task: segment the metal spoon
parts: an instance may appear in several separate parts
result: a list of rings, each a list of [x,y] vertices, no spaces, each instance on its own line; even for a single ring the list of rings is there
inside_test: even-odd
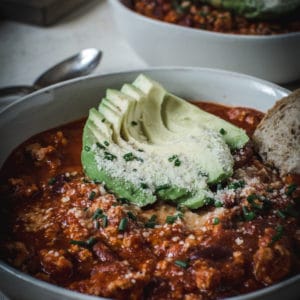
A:
[[[92,48],[82,50],[77,54],[59,63],[45,72],[36,80],[32,86],[15,86],[0,88],[0,97],[6,98],[14,96],[19,97],[33,92],[39,89],[50,85],[59,82],[91,73],[95,69],[99,63],[102,55],[102,51]]]

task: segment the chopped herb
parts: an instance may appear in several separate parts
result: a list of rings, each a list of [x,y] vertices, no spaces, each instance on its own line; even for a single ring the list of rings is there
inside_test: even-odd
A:
[[[101,149],[106,149],[106,147],[100,143],[98,142],[96,142],[97,147]]]
[[[255,209],[262,210],[264,208],[262,203],[261,203],[259,198],[256,194],[252,194],[247,197],[247,201],[250,203],[251,207]]]
[[[131,125],[133,126],[137,126],[139,124],[135,121],[131,121]]]
[[[92,199],[93,201],[96,195],[96,192],[95,191],[91,191],[91,193],[89,195],[88,199],[92,201]]]
[[[174,161],[177,157],[178,159],[178,156],[176,155],[174,155],[168,158],[169,163],[170,162]]]
[[[170,162],[174,162],[174,166],[179,166],[181,165],[181,161],[179,160],[178,155],[174,155],[168,158],[169,163]]]
[[[205,205],[214,205],[215,203],[215,199],[210,197],[206,197],[205,200]]]
[[[170,187],[170,185],[168,184],[165,184],[157,186],[155,191],[156,193],[162,190],[169,189]]]
[[[215,201],[214,206],[218,208],[223,206],[223,203],[220,201]]]
[[[115,159],[117,159],[117,157],[109,152],[105,151],[104,152],[104,159],[111,160],[111,161]]]
[[[298,210],[297,212],[294,207],[291,205],[290,205],[288,206],[284,209],[284,213],[292,217],[296,217],[295,218],[299,216]]]
[[[117,201],[122,204],[126,204],[129,203],[129,200],[125,198],[118,198]]]
[[[147,184],[142,182],[140,186],[141,186],[142,189],[148,189],[149,187]]]
[[[96,222],[95,228],[96,226],[96,229],[99,229],[100,228],[100,224],[98,220]]]
[[[175,262],[175,266],[176,265],[182,268],[187,269],[189,267],[189,263],[186,261],[179,260],[175,260],[174,264]]]
[[[183,218],[183,214],[180,212],[178,212],[178,213],[172,216],[167,216],[166,219],[166,223],[169,224],[173,224],[177,219],[181,219]]]
[[[221,128],[220,131],[219,131],[221,135],[225,135],[227,133],[225,129],[223,128]]]
[[[108,141],[104,141],[104,145],[107,147],[110,145]]]
[[[91,149],[89,146],[85,145],[84,148],[85,151],[89,152]]]
[[[87,178],[83,178],[82,181],[85,183],[90,183],[90,182]]]
[[[143,149],[139,149],[136,151],[143,152],[145,151]]]
[[[239,188],[243,188],[245,186],[245,182],[244,180],[240,180],[240,181],[231,182],[230,185],[229,183],[227,188],[229,189],[233,189],[235,190]]]
[[[105,122],[106,120],[104,117],[101,121],[101,122]]]
[[[269,246],[271,246],[276,242],[281,239],[282,235],[283,235],[284,229],[282,225],[278,225],[276,228],[276,232],[272,238],[271,243],[270,241]]]
[[[154,228],[157,223],[156,224],[157,217],[156,215],[152,215],[149,220],[145,223],[145,227],[148,228]]]
[[[135,160],[143,162],[143,159],[138,157],[132,154],[134,153],[130,152],[128,153],[126,153],[123,157],[125,161],[131,161]]]
[[[49,185],[53,185],[56,181],[56,178],[53,177],[49,179],[48,182]]]
[[[119,224],[118,229],[120,231],[125,231],[125,230],[127,226],[128,220],[125,216],[124,218],[122,218]]]
[[[214,225],[218,225],[220,221],[219,218],[215,217],[213,220],[212,224]]]
[[[284,211],[283,213],[280,209],[279,211],[278,209],[277,214],[280,218],[285,219],[286,217],[284,213]]]
[[[128,218],[129,218],[134,221],[138,220],[137,219],[137,217],[130,211],[128,211],[127,214]]]
[[[97,208],[94,213],[92,217],[92,220],[96,220],[102,217],[103,213],[103,211],[99,208]]]
[[[76,240],[72,240],[71,239],[70,244],[75,245],[77,245],[81,247],[87,248],[91,248],[97,241],[98,240],[94,237],[89,238],[87,241]]]
[[[181,161],[177,158],[174,162],[174,166],[180,166],[181,165]]]
[[[242,207],[244,218],[247,221],[249,221],[253,220],[256,216],[254,212],[252,211],[248,211],[247,207],[245,206]]]
[[[297,185],[295,184],[291,184],[287,187],[286,194],[288,196],[292,196],[292,194],[296,191],[297,187]]]
[[[102,218],[102,224],[104,228],[108,226],[108,217],[105,215],[103,215]]]

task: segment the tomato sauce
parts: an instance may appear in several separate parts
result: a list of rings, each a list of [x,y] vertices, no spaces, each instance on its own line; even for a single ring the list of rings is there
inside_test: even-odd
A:
[[[31,138],[18,147],[7,160],[0,173],[0,197],[1,201],[0,218],[0,258],[14,267],[39,279],[73,290],[87,294],[118,299],[193,299],[210,300],[247,293],[276,283],[300,272],[299,248],[300,242],[297,191],[291,176],[285,183],[276,170],[263,164],[254,151],[250,142],[245,147],[234,152],[235,168],[234,175],[220,186],[212,186],[219,203],[213,201],[197,211],[185,210],[178,211],[174,205],[160,202],[142,209],[115,197],[100,183],[94,182],[84,176],[80,161],[82,131],[85,120],[75,122],[46,131]],[[250,136],[263,116],[261,112],[247,108],[234,108],[210,103],[200,102],[200,107],[245,129]]]

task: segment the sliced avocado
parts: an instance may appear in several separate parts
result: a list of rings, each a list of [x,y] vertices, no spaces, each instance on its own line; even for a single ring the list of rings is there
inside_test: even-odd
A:
[[[225,142],[224,136],[219,132],[219,122],[230,137],[231,125],[236,131],[236,127],[222,120],[211,115],[203,124],[199,119],[204,113],[197,113],[199,109],[179,98],[170,94],[159,84],[141,74],[132,84],[125,84],[120,91],[109,89],[99,106],[99,111],[91,109],[89,117],[84,129],[82,159],[85,171],[89,177],[105,182],[106,186],[119,196],[126,198],[133,203],[142,206],[153,203],[158,199],[173,201],[178,204],[192,208],[197,208],[203,206],[206,198],[213,196],[207,184],[218,182],[230,176],[233,169],[233,161],[229,148]],[[206,125],[208,119],[211,124],[216,121],[217,125]],[[179,123],[175,119],[179,117]]]
[[[175,132],[185,130],[189,131],[194,130],[198,130],[198,127],[205,127],[213,130],[221,134],[222,137],[231,149],[240,148],[248,142],[249,138],[244,130],[214,115],[204,111],[184,100],[176,96],[166,92],[162,86],[144,75],[140,75],[134,82],[133,85],[141,89],[144,93],[148,93],[154,95],[154,97],[163,97],[161,108],[162,119],[169,130]]]

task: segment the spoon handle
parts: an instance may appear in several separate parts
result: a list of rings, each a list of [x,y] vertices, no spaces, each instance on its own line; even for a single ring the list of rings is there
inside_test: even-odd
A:
[[[10,86],[12,87],[8,87],[0,88],[0,98],[12,97],[13,96],[19,97],[24,96],[33,92],[37,90],[38,88],[34,86]]]

